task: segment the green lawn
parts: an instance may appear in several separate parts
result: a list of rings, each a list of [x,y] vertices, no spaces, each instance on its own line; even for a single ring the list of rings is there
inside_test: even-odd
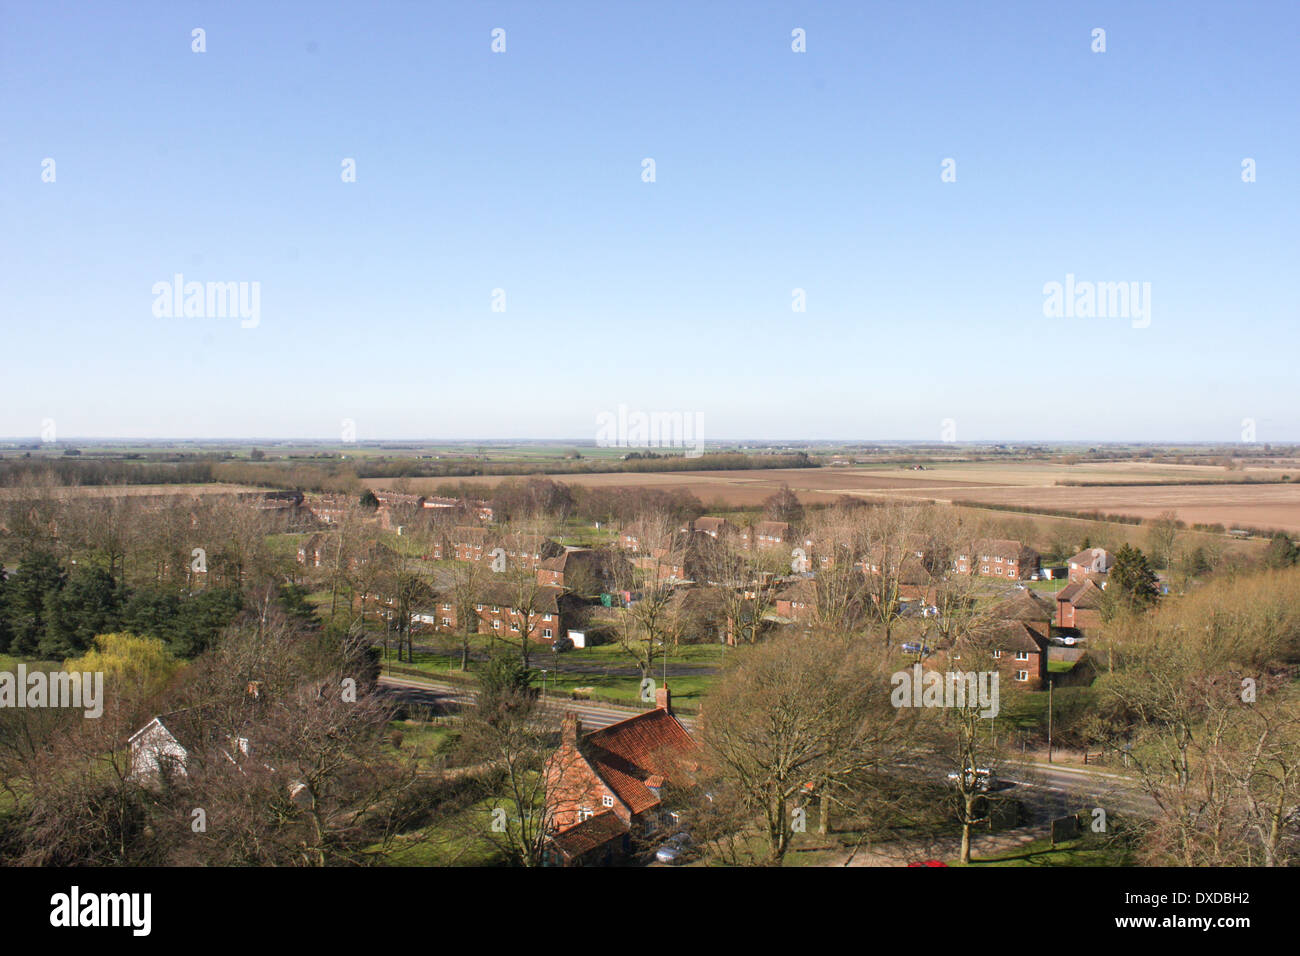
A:
[[[439,758],[446,757],[458,738],[457,732],[449,726],[414,720],[394,720],[387,725],[390,733],[388,748],[393,749],[392,736],[393,731],[401,733],[401,746],[395,749],[400,753],[415,755],[421,766],[431,766],[437,763]]]
[[[558,673],[555,668],[557,655],[540,645],[530,655],[530,666],[539,671],[545,670],[545,690],[548,696],[571,696],[576,688],[589,688],[590,697],[634,705],[640,701],[640,678],[634,674],[624,675],[605,673]],[[413,661],[398,661],[392,648],[384,659],[388,665],[421,671],[433,678],[473,680],[473,668],[467,673],[460,670],[459,647],[452,647],[445,650],[415,652]],[[694,673],[681,676],[669,676],[674,702],[688,712],[697,708],[700,699],[716,679],[716,675]],[[594,661],[612,666],[628,667],[633,663],[631,658],[619,650],[619,657],[608,653],[594,657]],[[684,656],[708,664],[716,660],[719,651],[714,646],[704,655],[696,649]],[[518,649],[497,640],[497,650],[518,654]],[[584,651],[565,652],[566,663]],[[480,645],[476,636],[474,646],[486,649],[486,640]],[[682,659],[669,654],[670,665]],[[662,676],[655,676],[656,683],[662,683]]]
[[[59,670],[63,667],[61,662],[37,660],[4,654],[0,654],[0,671],[14,673],[19,663],[24,664],[28,672],[40,670],[44,671]]]
[[[380,847],[372,847],[371,852],[382,859],[386,866],[500,866],[505,862],[499,847],[488,835],[492,809],[499,801],[486,799],[452,817],[398,838],[385,853]]]
[[[1120,839],[1100,840],[1088,835],[1059,843],[1053,848],[1047,839],[1038,840],[990,858],[973,858],[970,866],[1025,867],[1042,866],[1087,867],[1124,866],[1134,866],[1130,849]],[[958,860],[949,860],[951,866],[962,866]]]

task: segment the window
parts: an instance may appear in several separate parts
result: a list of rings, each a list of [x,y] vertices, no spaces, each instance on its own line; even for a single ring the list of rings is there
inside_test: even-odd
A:
[[[449,617],[444,617],[440,620],[442,620],[442,625],[447,627],[451,626],[451,621]]]
[[[1028,681],[1029,677],[1029,672],[1025,670],[1021,670],[1016,672],[1016,680],[1022,682]]]
[[[602,806],[607,808],[614,807],[614,798],[610,795],[607,794],[602,797]]]
[[[1001,658],[1002,654],[1002,650],[992,650],[992,657],[996,659]]]
[[[590,808],[584,807],[579,810],[578,816],[580,821],[584,821],[594,816],[594,812]]]
[[[552,614],[547,613],[543,615],[543,621],[550,622],[552,619]]]
[[[482,604],[477,604],[476,606],[476,610],[480,612],[484,611],[484,605]]]
[[[494,630],[500,630],[501,624],[500,619],[493,619],[492,625]]]
[[[519,623],[512,621],[510,628],[512,632],[518,632],[520,628]]]
[[[995,560],[997,564],[998,563],[1002,563],[1004,561],[1003,560],[1002,556],[996,556]]]
[[[1017,661],[1029,661],[1029,653],[1025,651],[1017,651],[1015,657]]]
[[[495,613],[500,613],[500,607],[496,605],[495,604],[492,608],[492,612]]]
[[[545,628],[543,631],[543,637],[548,639],[552,638],[552,630],[549,628]]]

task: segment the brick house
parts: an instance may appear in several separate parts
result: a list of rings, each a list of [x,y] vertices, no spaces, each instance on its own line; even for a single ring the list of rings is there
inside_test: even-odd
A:
[[[813,579],[801,579],[786,586],[776,593],[773,604],[774,610],[779,617],[790,621],[803,622],[809,620],[815,615],[817,608],[816,583]]]
[[[532,570],[537,570],[543,561],[563,554],[564,547],[543,535],[531,533],[513,533],[500,536],[493,541],[493,549],[500,548],[505,552],[507,570],[522,567]],[[491,559],[490,550],[487,559],[490,563]]]
[[[669,790],[691,787],[700,765],[700,748],[672,711],[670,690],[666,686],[656,690],[656,708],[584,735],[577,714],[570,712],[563,718],[560,747],[547,764],[547,811],[550,829],[546,861],[551,865],[586,865],[616,862],[630,851],[634,839],[642,839],[672,828],[677,819],[665,802]]]
[[[1051,601],[1027,588],[1014,594],[993,607],[990,612],[993,618],[1000,621],[1014,621],[1023,623],[1032,630],[1044,643],[1050,638],[1052,621],[1056,615],[1056,609]]]
[[[479,526],[457,526],[450,532],[449,541],[452,556],[457,560],[477,563],[481,563],[492,548],[487,530]]]
[[[974,542],[975,555],[959,554],[956,561],[956,570],[960,573],[977,573],[983,575],[1004,577],[1013,580],[1027,580],[1039,569],[1040,559],[1039,553],[1018,540],[1008,539],[981,539]]]
[[[504,555],[507,569],[522,567],[535,571],[544,560],[561,555],[565,549],[558,543],[542,535],[527,533],[496,535],[483,526],[457,526],[450,531],[448,543],[451,556],[457,560],[491,565],[494,560],[493,553],[499,548]],[[435,544],[433,556],[437,559],[442,557],[441,548]]]
[[[410,523],[413,517],[422,511],[425,499],[421,496],[384,490],[374,492],[378,505],[376,516],[380,526],[387,531]]]
[[[1082,582],[1089,574],[1104,574],[1109,572],[1113,563],[1113,555],[1104,549],[1098,548],[1084,549],[1068,560],[1068,576],[1071,583]]]
[[[726,519],[718,517],[704,516],[687,523],[681,530],[686,531],[692,531],[706,534],[715,539],[733,534],[738,531],[737,527]]]
[[[776,521],[761,521],[750,527],[743,528],[740,532],[742,544],[747,548],[756,547],[760,549],[777,548],[789,543],[791,539],[791,529],[789,523]]]
[[[936,603],[938,577],[927,568],[920,551],[909,550],[890,558],[898,588],[898,598],[910,601],[921,601],[927,604]],[[885,559],[881,549],[875,549],[874,554],[863,557],[856,564],[871,583],[876,584]]]
[[[978,655],[989,654],[1005,680],[1033,689],[1046,686],[1048,654],[1046,638],[1041,637],[1027,622],[1012,620],[992,622],[969,636],[958,640],[951,650],[951,659],[960,666],[963,655],[969,662],[972,650]]]
[[[580,623],[586,605],[561,587],[541,586],[527,596],[532,598],[531,640],[543,643],[549,643]],[[491,632],[516,639],[527,622],[528,608],[516,588],[502,582],[491,582],[476,595],[475,612],[478,618],[477,632],[484,634]],[[460,631],[457,607],[450,594],[441,594],[431,607],[412,617],[419,623],[428,625],[441,632],[455,633]],[[519,600],[520,608],[513,606]]]
[[[804,571],[827,570],[833,566],[833,557],[829,552],[823,553],[818,550],[814,533],[808,532],[801,536],[795,546],[803,551],[802,557],[806,562]],[[798,557],[792,549],[792,559]],[[792,562],[792,570],[798,570]]]
[[[590,589],[601,585],[603,577],[602,561],[599,554],[588,548],[568,547],[559,555],[541,560],[537,568],[537,579],[540,584],[564,588]]]
[[[309,536],[300,543],[297,550],[297,559],[298,563],[307,567],[321,567],[327,560],[327,544],[331,539],[323,534],[317,533]]]
[[[347,495],[324,493],[304,495],[304,506],[311,515],[324,524],[336,524],[345,516],[352,503]]]
[[[635,565],[654,574],[659,582],[671,583],[704,582],[708,580],[710,563],[717,552],[718,546],[714,538],[704,532],[684,532],[678,531],[665,546],[657,547],[648,552],[642,552],[632,559]]]
[[[1063,628],[1086,630],[1101,626],[1101,613],[1105,583],[1103,577],[1089,576],[1080,581],[1073,581],[1061,590],[1056,597],[1056,627]]]

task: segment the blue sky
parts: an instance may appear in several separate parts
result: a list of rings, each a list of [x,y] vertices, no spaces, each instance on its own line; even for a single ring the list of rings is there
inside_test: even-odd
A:
[[[959,440],[1237,440],[1248,417],[1260,442],[1300,441],[1295,368],[1300,346],[1297,90],[1298,3],[719,3],[5,3],[0,8],[1,436],[34,436],[52,418],[60,436],[339,437],[342,419],[354,420],[358,438],[594,438],[596,415],[617,408],[698,413],[706,438],[936,439],[949,418]],[[237,318],[155,316],[153,286],[179,273],[189,282],[260,282],[259,323],[244,329]],[[1044,317],[1044,283],[1076,281],[1151,283],[1149,327],[1122,318]],[[806,30],[807,53],[791,52],[792,29]],[[491,30],[506,30],[506,52],[491,52]],[[206,53],[191,51],[193,28],[206,30]],[[941,182],[941,162],[955,159],[957,182]],[[341,181],[343,159],[356,159],[356,183]],[[806,312],[792,312],[792,289],[806,289]],[[1245,157],[1257,162],[1257,182],[1241,182]],[[1092,52],[1092,29],[1106,30],[1106,52]],[[506,312],[491,311],[493,289],[505,289]],[[645,157],[655,159],[656,182],[641,181]],[[42,182],[44,159],[55,160],[55,182]]]

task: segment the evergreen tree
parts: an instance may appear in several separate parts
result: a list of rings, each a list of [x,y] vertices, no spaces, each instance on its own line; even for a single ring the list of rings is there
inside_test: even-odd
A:
[[[1113,609],[1141,610],[1154,603],[1159,592],[1157,579],[1147,557],[1141,550],[1125,544],[1115,554],[1115,560],[1107,579],[1106,592]]]
[[[30,656],[35,654],[46,629],[46,597],[62,588],[66,579],[66,573],[54,556],[48,552],[38,551],[33,553],[22,562],[6,584],[5,593],[9,635],[8,645],[0,648],[21,656]]]
[[[79,566],[70,575],[62,588],[47,593],[44,600],[45,629],[38,643],[38,652],[46,660],[63,660],[90,649],[94,636],[114,632],[119,624],[123,590],[109,572],[100,568]]]

